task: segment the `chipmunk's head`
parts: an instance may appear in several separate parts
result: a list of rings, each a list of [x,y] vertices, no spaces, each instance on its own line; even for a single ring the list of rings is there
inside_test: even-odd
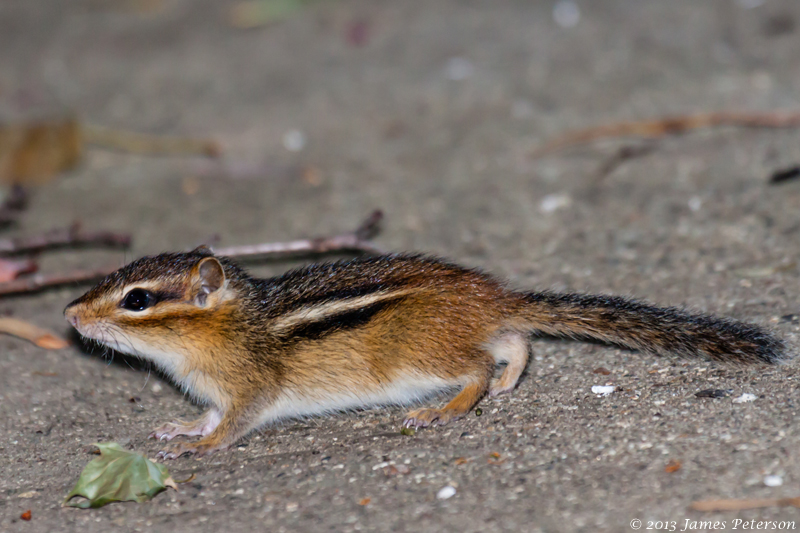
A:
[[[68,305],[64,312],[66,318],[81,335],[116,350],[151,360],[169,372],[177,369],[185,358],[208,347],[208,343],[220,342],[215,337],[228,314],[235,312],[236,289],[230,277],[241,278],[241,271],[225,259],[216,257],[206,246],[187,253],[168,253],[143,258],[133,262],[108,276],[85,294]]]

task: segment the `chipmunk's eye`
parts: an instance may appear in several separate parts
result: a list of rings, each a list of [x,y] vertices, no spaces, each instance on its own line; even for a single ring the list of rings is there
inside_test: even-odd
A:
[[[120,304],[122,308],[133,311],[142,311],[155,304],[156,300],[155,296],[151,293],[143,289],[135,288],[129,291]]]

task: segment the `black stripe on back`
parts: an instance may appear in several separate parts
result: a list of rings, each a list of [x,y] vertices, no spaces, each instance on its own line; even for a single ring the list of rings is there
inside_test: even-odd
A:
[[[390,298],[367,305],[356,309],[350,310],[297,325],[280,336],[293,340],[317,340],[339,331],[351,330],[367,324],[379,313],[395,305],[402,296],[394,299]]]

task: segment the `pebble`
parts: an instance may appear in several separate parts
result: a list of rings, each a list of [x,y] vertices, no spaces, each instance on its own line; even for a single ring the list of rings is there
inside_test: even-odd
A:
[[[615,392],[616,388],[615,386],[602,386],[596,385],[591,387],[592,393],[604,396],[607,396]]]
[[[305,146],[307,141],[306,136],[302,131],[295,129],[291,129],[284,134],[282,141],[285,149],[291,152],[300,152]]]
[[[540,205],[540,210],[545,213],[550,213],[562,208],[568,207],[572,202],[571,197],[566,194],[549,194],[542,199]]]
[[[738,397],[733,400],[732,399],[733,403],[744,403],[751,402],[757,399],[757,396],[753,394],[749,393],[743,393],[742,395]]]
[[[452,485],[447,485],[438,491],[437,495],[437,499],[441,500],[445,500],[450,498],[456,494],[456,490]]]

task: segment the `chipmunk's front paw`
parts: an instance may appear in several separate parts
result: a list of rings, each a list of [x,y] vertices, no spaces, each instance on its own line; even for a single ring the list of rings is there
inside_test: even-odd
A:
[[[149,435],[149,438],[168,441],[180,435],[187,436],[207,436],[217,427],[220,421],[220,416],[216,410],[210,408],[203,416],[196,420],[191,422],[177,421],[165,424],[158,428]]]
[[[450,412],[437,409],[423,408],[409,412],[406,417],[403,423],[403,427],[408,428],[412,428],[428,427],[432,425],[444,425],[457,418]]]
[[[180,435],[191,435],[192,427],[183,424],[179,422],[170,422],[172,423],[167,423],[161,426],[149,434],[148,438],[151,438],[163,441],[168,441]]]
[[[177,443],[164,450],[160,451],[157,455],[157,458],[162,459],[176,459],[184,455],[195,455],[198,457],[209,455],[225,448],[223,447],[216,447],[200,443]]]

